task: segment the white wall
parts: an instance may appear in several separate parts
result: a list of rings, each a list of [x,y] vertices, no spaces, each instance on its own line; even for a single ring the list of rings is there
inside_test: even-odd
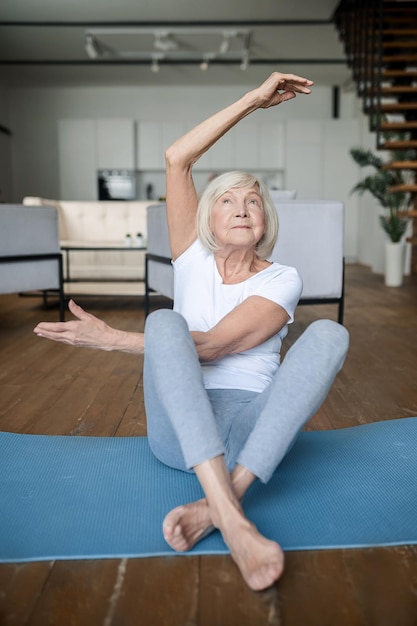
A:
[[[12,139],[13,201],[20,202],[25,195],[56,197],[60,196],[58,134],[59,121],[65,119],[88,119],[125,118],[140,121],[187,121],[191,125],[230,103],[243,94],[241,88],[229,88],[201,87],[197,88],[151,87],[121,88],[77,88],[13,89],[9,90],[7,108],[0,90],[0,124],[4,119],[14,131]],[[357,207],[350,210],[348,241],[349,248],[348,252],[349,260],[371,265],[374,271],[382,271],[384,237],[378,222],[378,208],[372,199],[365,196],[357,199]],[[319,120],[324,121],[332,119],[332,88],[317,86],[309,97],[301,96],[279,107],[265,111],[257,111],[251,118],[265,116],[269,120]],[[367,120],[360,111],[360,104],[354,93],[345,93],[340,93],[340,115],[344,120],[355,119],[360,121],[358,143],[374,148],[376,139],[367,131]],[[336,199],[347,200],[346,186],[341,180],[341,197]],[[352,138],[352,146],[357,144],[356,137]],[[335,186],[334,179],[331,186],[333,194]],[[361,174],[358,167],[358,179]]]
[[[199,121],[238,98],[243,92],[238,88],[218,88],[208,87],[192,88],[154,87],[138,88],[101,88],[19,89],[10,91],[10,109],[11,123],[18,131],[13,139],[14,199],[19,203],[24,195],[42,195],[48,197],[59,197],[58,124],[61,119],[129,118],[137,120]],[[267,115],[269,120],[278,119],[323,119],[331,117],[331,88],[317,87],[312,95],[305,97],[300,96],[294,101],[270,110],[256,112],[253,116]]]

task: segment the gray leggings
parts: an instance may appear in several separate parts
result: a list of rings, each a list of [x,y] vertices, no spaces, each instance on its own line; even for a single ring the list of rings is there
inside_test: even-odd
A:
[[[184,318],[171,310],[161,309],[148,316],[145,327],[144,389],[148,439],[152,451],[161,462],[185,472],[204,461],[223,454],[230,472],[237,463],[247,468],[263,482],[267,482],[291,446],[304,424],[320,407],[345,359],[349,341],[348,332],[344,327],[330,320],[322,320],[312,323],[289,350],[271,383],[260,393],[234,389],[222,389],[208,390],[204,388],[201,369],[195,346]]]

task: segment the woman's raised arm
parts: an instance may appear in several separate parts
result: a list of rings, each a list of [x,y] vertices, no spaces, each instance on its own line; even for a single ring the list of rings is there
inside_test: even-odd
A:
[[[192,177],[192,168],[201,156],[225,134],[241,120],[252,112],[260,108],[270,108],[295,97],[297,93],[309,94],[313,81],[291,74],[284,74],[274,71],[261,86],[247,93],[234,103],[210,117],[195,127],[175,142],[165,152],[166,166],[166,184],[167,214],[172,258],[175,259],[190,246],[196,237],[196,230],[195,221],[198,202],[195,188]]]

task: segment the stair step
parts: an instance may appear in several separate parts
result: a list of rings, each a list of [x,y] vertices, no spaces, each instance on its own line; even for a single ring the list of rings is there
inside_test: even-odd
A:
[[[402,35],[406,36],[411,35],[417,35],[417,29],[413,28],[396,29],[388,28],[387,28],[382,30],[382,35],[394,36],[398,35],[402,36]],[[379,33],[379,29],[375,29],[374,31],[369,31],[367,32],[372,32],[376,35],[380,34]]]
[[[413,245],[417,245],[417,237],[407,237],[406,240],[406,242],[411,244]]]
[[[382,79],[389,78],[416,78],[417,76],[417,69],[413,70],[383,70],[381,74]]]
[[[393,63],[411,64],[413,67],[417,67],[417,55],[388,55],[384,54],[381,59],[382,63],[382,68],[384,71],[384,66]],[[372,55],[370,53],[368,56],[367,62],[369,65],[372,61],[372,71],[377,72],[378,69],[377,64],[380,56],[376,53]],[[352,59],[348,58],[347,63],[350,67],[357,61],[363,60],[354,58]],[[366,69],[365,67],[360,69]]]
[[[385,49],[394,48],[413,48],[417,47],[417,41],[405,40],[397,40],[393,41],[383,41],[381,46]]]
[[[402,184],[400,185],[395,185],[388,188],[389,193],[390,192],[404,192],[417,193],[417,184]]]
[[[417,148],[417,140],[393,140],[391,141],[387,141],[379,145],[378,148],[381,149],[397,150],[413,148]]]
[[[417,121],[405,121],[403,122],[383,122],[378,126],[382,130],[398,130],[417,129]]]
[[[417,161],[391,161],[383,166],[382,170],[417,170]]]
[[[384,15],[382,16],[382,20],[383,24],[387,24],[389,28],[395,25],[399,25],[404,24],[405,29],[410,27],[410,23],[416,19],[416,14],[415,9],[406,15],[402,15],[398,16],[390,15],[392,16]],[[351,20],[356,17],[355,12],[350,15]]]
[[[417,93],[417,86],[393,86],[389,87],[381,87],[380,93],[384,96],[392,94],[408,94]],[[367,88],[366,93],[370,95],[379,93],[378,87],[371,88]]]
[[[391,13],[406,13],[410,11],[415,11],[415,9],[409,0],[404,0],[403,2],[396,0],[383,0],[384,14]]]
[[[380,110],[384,113],[387,112],[403,111],[417,110],[417,103],[401,103],[393,102],[389,103],[381,104]],[[376,111],[377,107],[374,105],[369,107],[367,112]]]
[[[392,15],[398,15],[403,16],[415,13],[415,7],[411,6],[403,4],[395,2],[391,6],[387,6],[387,4],[384,0],[383,5],[384,5],[383,12],[383,17],[388,17]],[[371,8],[369,9],[363,9],[363,12],[369,12],[374,13],[375,11]]]
[[[404,217],[413,218],[417,217],[417,211],[415,210],[411,210],[409,211],[403,211],[398,213],[399,217]]]
[[[407,17],[389,17],[383,18],[383,23],[391,25],[395,24],[399,25],[404,24],[404,27],[409,27],[411,23],[415,22],[417,18],[413,15],[411,15]]]
[[[417,63],[417,55],[383,55],[382,58],[382,63],[400,62],[413,63]]]
[[[417,68],[412,70],[382,70],[381,75],[381,79],[385,81],[390,80],[397,78],[406,78],[413,79],[417,78]],[[373,67],[368,67],[357,70],[359,77],[363,77],[364,76],[369,77],[373,76],[377,74],[377,67],[371,66]]]

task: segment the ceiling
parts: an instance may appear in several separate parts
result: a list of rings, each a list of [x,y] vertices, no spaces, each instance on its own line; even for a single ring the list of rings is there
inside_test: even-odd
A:
[[[306,76],[320,85],[342,85],[350,81],[350,72],[346,67],[342,44],[331,20],[338,0],[69,0],[0,0],[0,84],[16,87],[25,86],[240,85],[258,84],[274,69]],[[98,59],[90,58],[85,50],[86,31],[96,31],[116,26],[123,34],[98,35],[105,56]],[[242,30],[249,33],[249,63],[246,69],[241,69],[242,59],[239,51],[244,37],[232,37],[232,45],[225,55],[218,52],[225,32],[234,34]],[[187,51],[186,58],[179,59],[178,49],[171,55],[165,52],[163,57],[154,44],[154,32],[166,34]],[[208,59],[208,69],[201,71],[205,43],[213,58]],[[159,54],[157,71],[151,71],[151,54]],[[136,29],[129,35],[124,34],[127,27]],[[189,29],[197,31],[193,36]],[[117,52],[108,52],[109,47]]]

